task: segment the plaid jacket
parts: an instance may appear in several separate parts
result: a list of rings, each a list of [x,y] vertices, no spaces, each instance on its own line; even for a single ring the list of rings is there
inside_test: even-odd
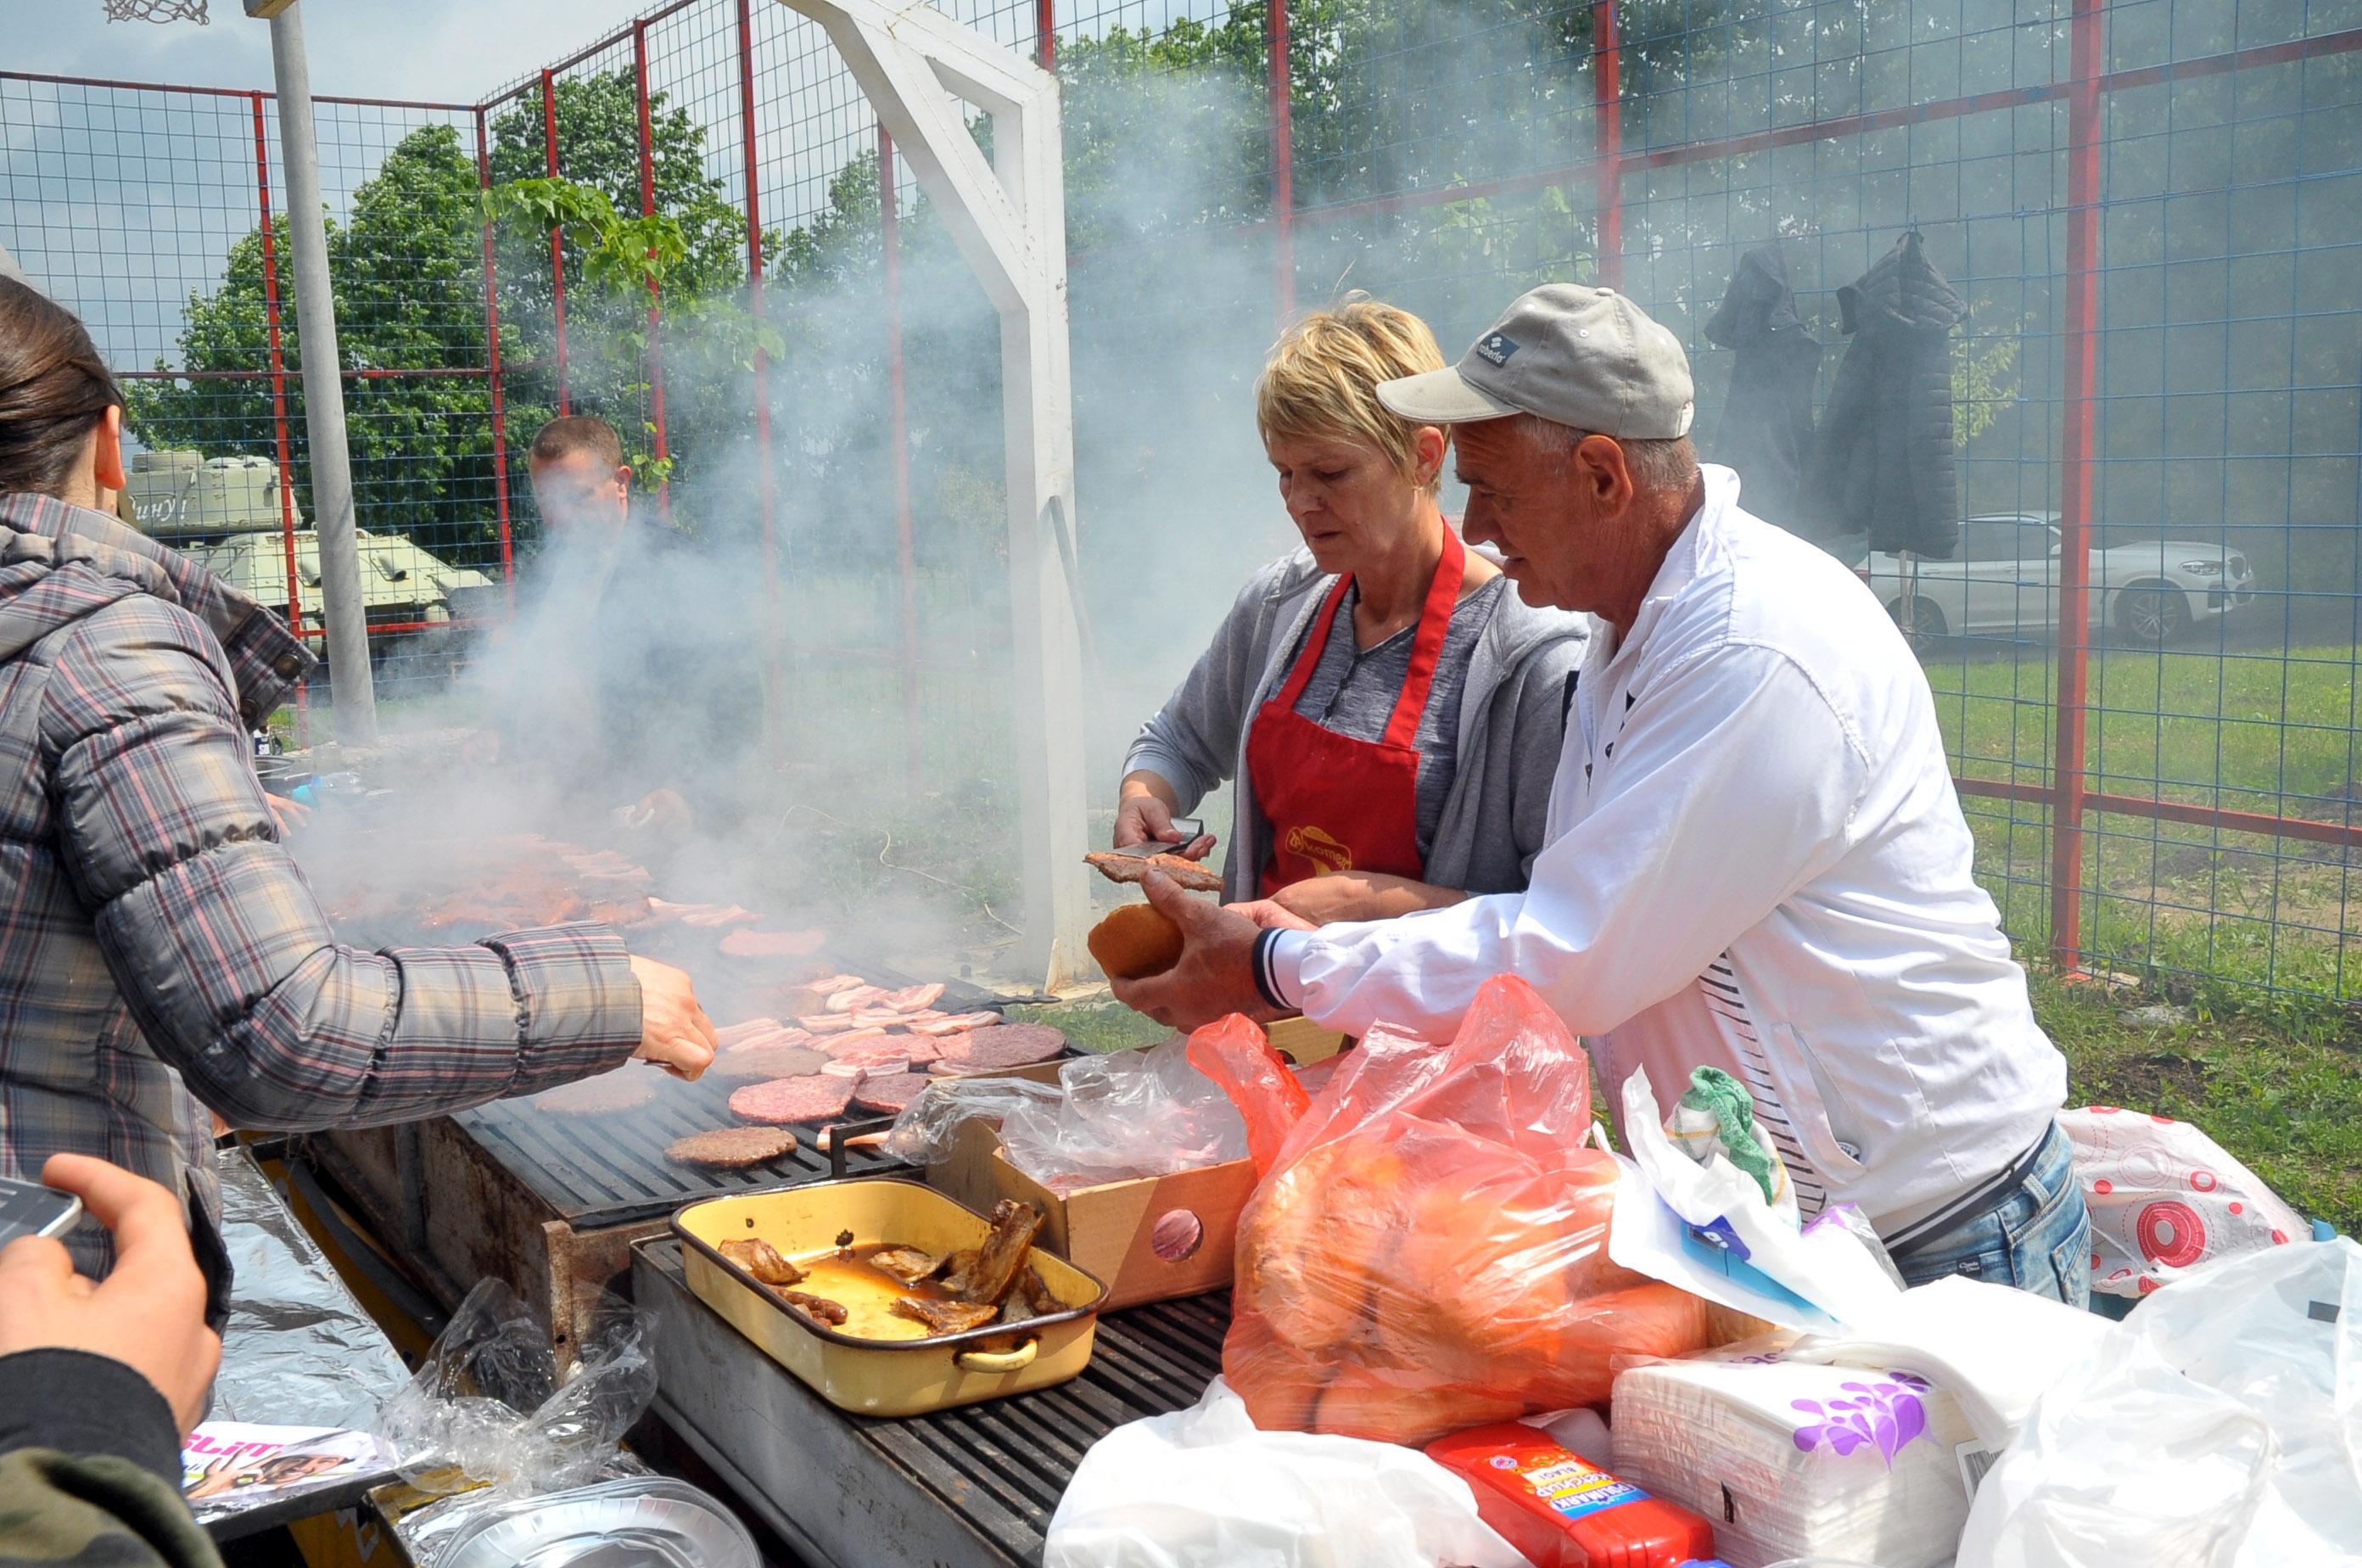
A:
[[[249,734],[312,662],[279,618],[200,568],[99,513],[21,492],[0,496],[0,1175],[35,1177],[51,1152],[91,1153],[186,1191],[218,1220],[206,1106],[246,1129],[303,1130],[398,1121],[548,1088],[619,1064],[638,1042],[641,999],[619,937],[588,925],[514,933],[467,947],[363,953],[338,945],[311,889],[281,845],[253,769]],[[110,1261],[105,1234],[86,1227],[72,1242],[80,1265],[96,1272]]]

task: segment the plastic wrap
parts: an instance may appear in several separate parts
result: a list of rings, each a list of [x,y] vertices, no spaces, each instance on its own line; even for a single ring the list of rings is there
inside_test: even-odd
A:
[[[403,1478],[427,1494],[455,1493],[483,1485],[527,1496],[599,1480],[624,1434],[646,1408],[657,1390],[657,1374],[646,1345],[647,1320],[618,1297],[602,1294],[571,1373],[561,1376],[545,1329],[504,1282],[488,1278],[469,1294],[411,1383],[385,1407],[379,1430],[399,1455]]]
[[[1525,982],[1507,976],[1486,982],[1448,1047],[1371,1031],[1297,1122],[1241,1218],[1232,1326],[1225,1343],[1224,1370],[1260,1428],[1333,1433],[1413,1444],[1485,1422],[1606,1401],[1618,1358],[1677,1355],[1714,1342],[1705,1302],[1610,1262],[1605,1245],[1618,1169],[1612,1155],[1583,1145],[1591,1120],[1587,1058],[1563,1025]]]
[[[1189,1061],[1185,1042],[1175,1039],[1147,1049],[1077,1058],[1063,1065],[1057,1087],[1015,1078],[966,1077],[933,1086],[898,1118],[884,1144],[887,1154],[915,1164],[937,1165],[951,1155],[954,1136],[964,1122],[979,1118],[998,1121],[1004,1154],[1012,1165],[1053,1192],[1205,1166],[1247,1156],[1246,1127],[1229,1098]]]
[[[2092,1353],[2044,1393],[2025,1430],[1983,1481],[1960,1542],[1960,1568],[2114,1568],[2114,1564],[2167,1562],[2234,1568],[2362,1563],[2362,1245],[2340,1240],[2275,1246],[2196,1272],[2158,1290]]]
[[[1516,1568],[1527,1561],[1481,1520],[1468,1484],[1421,1453],[1344,1438],[1257,1430],[1238,1397],[1218,1377],[1195,1408],[1120,1425],[1086,1452],[1049,1525],[1043,1568]]]

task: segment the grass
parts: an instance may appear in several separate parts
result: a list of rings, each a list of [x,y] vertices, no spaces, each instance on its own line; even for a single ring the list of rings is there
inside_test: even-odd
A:
[[[2343,1027],[2337,1013],[2362,996],[2362,856],[2334,845],[2094,812],[2085,821],[2082,948],[2097,961],[2215,1008],[2255,1008],[2297,1028]],[[2094,790],[2340,823],[2362,821],[2362,742],[2357,742],[2357,657],[2354,647],[2324,645],[2258,652],[2095,649],[2089,675],[2086,765]],[[2003,657],[1937,657],[1927,668],[1947,744],[1963,778],[2047,787],[2055,727],[2055,671],[2047,649],[2027,645]],[[2004,926],[2024,948],[2039,953],[2048,944],[2049,824],[2045,805],[1964,796],[1981,878],[2002,907]]]

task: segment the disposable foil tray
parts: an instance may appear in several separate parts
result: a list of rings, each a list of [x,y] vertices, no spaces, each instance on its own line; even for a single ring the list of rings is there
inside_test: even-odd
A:
[[[751,1535],[711,1496],[684,1484],[661,1478],[609,1482],[502,1506],[459,1529],[433,1557],[431,1568],[760,1568]]]

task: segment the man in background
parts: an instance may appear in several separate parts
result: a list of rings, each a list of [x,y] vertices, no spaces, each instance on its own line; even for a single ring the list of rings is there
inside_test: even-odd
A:
[[[634,509],[630,469],[617,432],[602,419],[578,414],[544,425],[531,446],[528,472],[546,540],[524,580],[519,635],[492,662],[496,719],[480,755],[516,768],[564,798],[606,801],[629,829],[664,843],[682,840],[716,809],[722,781],[755,719],[735,700],[743,658],[722,572],[687,536]]]

